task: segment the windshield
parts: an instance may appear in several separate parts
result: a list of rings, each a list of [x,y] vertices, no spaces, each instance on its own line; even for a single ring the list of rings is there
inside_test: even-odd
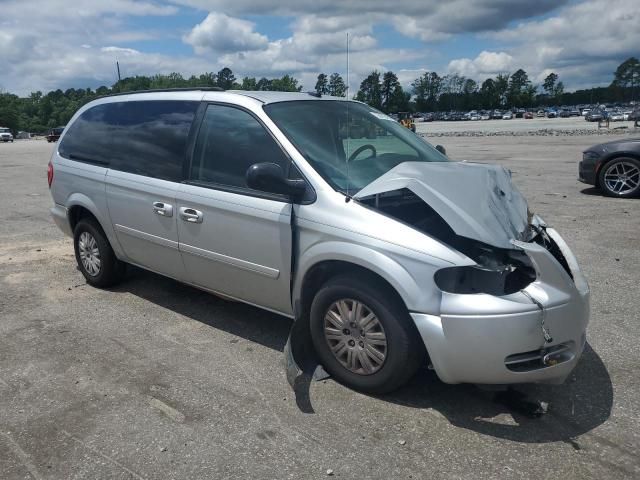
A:
[[[388,116],[366,105],[348,101],[307,101],[303,100],[269,104],[264,107],[265,111],[319,174],[335,189],[349,195],[353,195],[377,178],[403,162],[447,162],[447,158],[429,144]]]
[[[8,128],[0,128],[0,133],[10,133],[10,129]]]

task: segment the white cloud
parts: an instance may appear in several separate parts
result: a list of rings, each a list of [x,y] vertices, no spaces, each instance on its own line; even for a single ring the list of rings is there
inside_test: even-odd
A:
[[[128,56],[136,55],[140,55],[140,52],[137,50],[129,48],[125,48],[113,46],[106,46],[108,47],[103,47],[100,49],[102,52],[109,53],[122,54]]]
[[[193,28],[190,33],[183,37],[184,41],[192,45],[198,54],[203,54],[209,52],[217,52],[221,53],[258,50],[266,47],[268,43],[267,37],[254,31],[254,23],[242,19],[230,17],[222,13],[212,12],[200,23]]]
[[[45,18],[49,19],[56,18],[69,19],[98,17],[105,14],[112,14],[132,16],[167,16],[177,14],[178,8],[174,5],[164,5],[160,3],[138,0],[94,0],[78,2],[71,6],[69,0],[31,0],[29,7],[24,0],[2,0],[2,20],[8,19],[19,18],[28,13],[32,19]]]
[[[611,82],[616,66],[628,57],[638,54],[640,42],[640,11],[637,0],[589,0],[573,4],[559,10],[557,14],[542,20],[523,22],[515,27],[490,34],[494,40],[508,42],[513,45],[508,52],[513,58],[513,64],[526,70],[534,82],[542,82],[545,76],[552,71],[557,73],[568,88],[589,88],[596,84],[605,85]]]
[[[395,72],[401,85],[405,88],[409,88],[413,82],[415,80],[425,74],[429,70],[426,68],[421,68],[417,69],[400,69],[399,71]]]
[[[238,15],[285,15],[290,16],[313,15],[321,17],[332,17],[335,24],[357,23],[357,19],[374,15],[388,22],[393,22],[400,32],[420,38],[439,38],[450,33],[475,32],[503,28],[513,21],[547,13],[569,1],[567,0],[457,0],[419,0],[397,0],[393,1],[369,0],[281,0],[277,2],[269,2],[262,0],[236,0],[231,3],[225,0],[173,0],[177,3],[209,11],[224,11],[229,14]],[[342,22],[336,20],[341,18],[346,19]],[[396,19],[411,20],[403,22]],[[355,23],[348,19],[356,19]]]
[[[464,76],[482,80],[490,76],[494,76],[500,73],[509,73],[513,68],[517,68],[514,63],[514,58],[506,52],[498,52],[482,51],[475,59],[464,58],[452,60],[447,67],[448,72],[453,73],[457,73]]]
[[[318,72],[346,74],[346,32],[350,31],[351,71],[350,81],[353,94],[364,76],[374,69],[396,71],[403,85],[408,85],[429,66],[442,73],[455,72],[481,80],[489,76],[523,67],[534,82],[540,82],[551,71],[556,71],[569,89],[611,82],[613,69],[624,59],[637,54],[640,43],[640,11],[635,0],[452,0],[398,0],[394,2],[363,0],[282,0],[276,1],[256,0],[92,0],[70,8],[67,0],[28,0],[0,0],[0,86],[23,95],[29,91],[113,83],[115,58],[119,59],[123,75],[181,72],[184,76],[229,66],[237,76],[272,76],[290,74],[301,80],[306,89],[312,89]],[[151,17],[177,15],[183,7],[177,5],[190,5],[202,9],[202,21],[185,30],[153,27],[132,26],[131,16]],[[456,38],[461,33],[491,38],[496,48],[478,53],[470,46],[470,54],[451,60],[446,57],[448,50],[428,44]],[[268,37],[259,29],[261,15],[286,15],[290,20],[290,33],[282,37]],[[153,40],[184,42],[193,49],[194,54],[162,54],[153,52]],[[390,26],[403,36],[418,39],[408,48],[393,48],[383,43],[389,31],[380,36],[380,26]],[[244,19],[242,15],[250,15],[259,25]],[[51,45],[55,45],[56,56],[49,55]]]

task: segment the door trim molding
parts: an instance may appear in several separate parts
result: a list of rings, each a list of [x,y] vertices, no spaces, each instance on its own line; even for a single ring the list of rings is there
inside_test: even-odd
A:
[[[138,230],[118,224],[114,224],[115,228],[118,232],[147,241],[165,247],[173,249],[178,250],[178,242],[154,235]]]
[[[294,319],[295,317],[293,313],[270,308],[261,305],[257,303],[250,302],[239,297],[235,297],[222,292],[217,291],[195,283],[159,272],[144,265],[138,264],[134,262],[127,262],[142,269],[164,277],[169,278],[175,281],[195,288],[202,291],[206,292],[226,301],[235,301],[256,307],[260,309],[274,313],[289,318]]]
[[[186,244],[180,242],[179,246],[179,250],[189,254],[232,266],[246,271],[250,271],[273,279],[277,279],[280,273],[279,270],[233,257],[210,251]]]

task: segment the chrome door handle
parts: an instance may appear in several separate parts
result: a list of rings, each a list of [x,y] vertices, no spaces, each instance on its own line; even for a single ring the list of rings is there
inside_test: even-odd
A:
[[[153,209],[155,213],[159,215],[168,217],[172,217],[173,213],[173,206],[169,204],[166,204],[162,202],[154,202],[153,205]]]
[[[180,213],[180,217],[184,220],[191,223],[203,223],[203,213],[195,209],[188,207],[180,207],[179,211]]]

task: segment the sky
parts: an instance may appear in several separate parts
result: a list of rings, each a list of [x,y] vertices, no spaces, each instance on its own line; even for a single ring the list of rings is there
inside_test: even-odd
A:
[[[555,71],[569,90],[610,84],[616,66],[628,57],[640,55],[640,0],[228,0],[0,0],[0,90],[22,95],[41,90],[110,86],[117,79],[115,65],[117,59],[123,76],[178,72],[185,76],[231,68],[238,80],[244,76],[273,77],[288,74],[297,78],[306,90],[313,90],[318,72],[347,74],[346,47],[349,32],[350,68],[349,83],[352,94],[370,71],[395,71],[404,87],[425,72],[456,73],[478,80],[523,68],[535,84],[541,84],[545,76]]]

